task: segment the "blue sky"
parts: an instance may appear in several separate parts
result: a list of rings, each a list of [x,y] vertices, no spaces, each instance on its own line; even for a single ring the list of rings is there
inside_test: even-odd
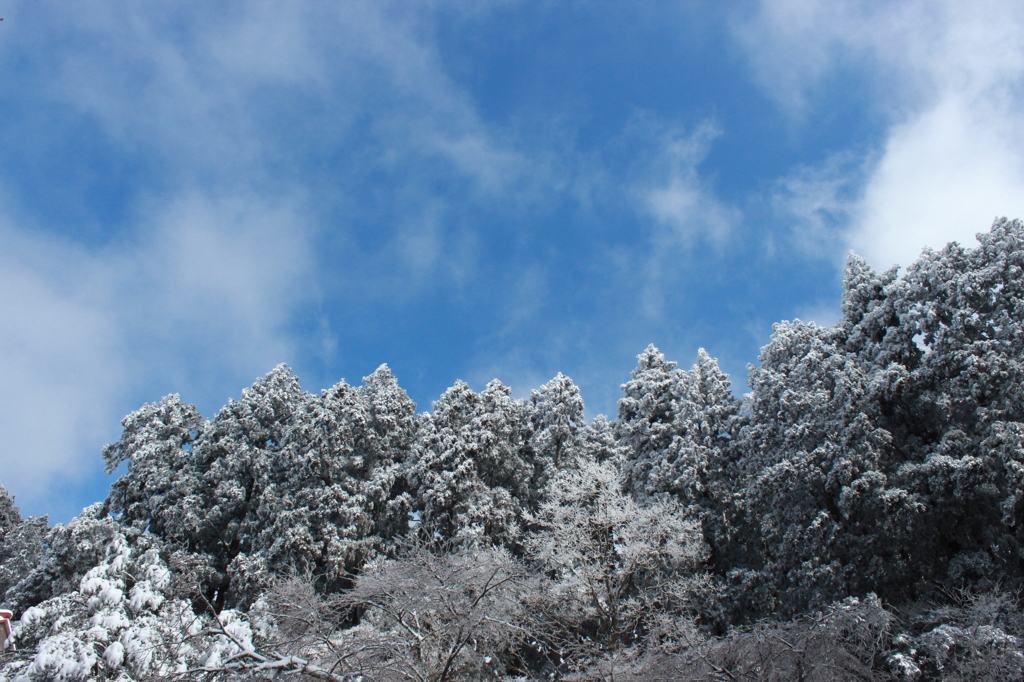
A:
[[[100,447],[118,437],[121,417],[143,404],[177,392],[208,416],[279,362],[287,362],[313,393],[344,378],[354,384],[386,361],[422,410],[460,377],[478,389],[497,376],[522,397],[561,370],[580,385],[590,415],[611,413],[637,354],[651,341],[686,367],[705,346],[744,391],[747,371],[777,320],[799,318],[829,324],[837,317],[844,255],[853,248],[877,267],[911,263],[923,248],[972,239],[997,216],[1024,217],[1024,5],[1012,2],[793,0],[735,2],[415,1],[137,3],[125,0],[0,0],[0,421],[0,478],[25,512],[64,521],[106,493]]]

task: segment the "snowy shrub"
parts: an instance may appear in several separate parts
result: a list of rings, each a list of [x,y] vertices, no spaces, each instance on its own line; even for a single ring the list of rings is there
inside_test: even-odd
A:
[[[544,505],[530,520],[532,531],[526,542],[528,558],[553,577],[551,618],[560,623],[556,629],[564,630],[568,639],[592,637],[611,649],[626,645],[645,635],[659,611],[680,614],[687,608],[688,587],[699,584],[700,569],[708,554],[698,523],[685,517],[684,507],[668,498],[641,505],[623,492],[618,472],[611,466],[586,461],[577,468],[560,471],[549,484]]]
[[[138,679],[184,672],[196,663],[203,652],[199,635],[203,627],[188,601],[173,598],[170,574],[157,549],[144,537],[131,546],[124,534],[115,533],[105,546],[102,561],[84,574],[76,590],[71,590],[27,609],[14,627],[14,636],[21,655],[0,671],[0,680],[75,680]]]
[[[278,637],[296,647],[319,657],[322,666],[341,674],[368,680],[429,680],[433,682],[494,679],[512,663],[518,643],[528,636],[529,615],[540,581],[502,548],[452,547],[450,553],[418,545],[405,546],[398,558],[373,562],[356,578],[354,588],[325,603],[293,583],[268,595],[267,609],[273,616]],[[355,609],[361,614],[360,624],[325,637],[324,618],[334,619]]]

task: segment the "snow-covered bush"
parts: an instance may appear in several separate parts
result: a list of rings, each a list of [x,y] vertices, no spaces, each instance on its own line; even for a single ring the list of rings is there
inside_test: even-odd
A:
[[[559,471],[548,486],[545,503],[531,520],[531,532],[526,541],[527,557],[554,578],[550,618],[557,622],[558,637],[566,639],[592,637],[598,641],[597,647],[614,649],[636,642],[656,622],[659,611],[685,618],[694,590],[702,585],[702,565],[708,556],[699,523],[686,517],[684,506],[667,497],[641,505],[623,492],[618,471],[612,466],[583,461],[578,468]]]
[[[429,680],[433,682],[496,679],[515,657],[516,645],[527,637],[530,609],[538,593],[540,580],[502,548],[450,546],[451,551],[409,544],[393,559],[375,561],[365,567],[350,590],[325,600],[310,590],[308,580],[289,579],[274,587],[260,605],[258,619],[277,643],[275,650],[295,653],[316,660],[319,666],[347,679],[386,680]],[[338,630],[340,623],[355,613],[360,614],[358,625]]]
[[[14,638],[21,654],[0,671],[0,680],[70,680],[143,679],[181,673],[196,665],[209,646],[200,637],[204,624],[193,612],[190,602],[174,597],[170,572],[151,538],[138,537],[132,542],[122,533],[116,531],[105,545],[101,562],[87,571],[75,588],[27,609],[14,627]]]

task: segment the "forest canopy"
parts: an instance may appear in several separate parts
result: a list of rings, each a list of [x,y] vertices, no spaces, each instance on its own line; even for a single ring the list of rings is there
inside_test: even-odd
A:
[[[738,397],[716,361],[702,349],[691,368],[681,369],[652,345],[639,354],[614,417],[586,420],[579,388],[561,373],[521,400],[497,379],[478,392],[459,380],[421,414],[385,364],[354,386],[342,381],[317,395],[305,392],[288,366],[278,365],[209,419],[174,394],[125,416],[121,437],[101,451],[108,473],[123,470],[106,496],[66,525],[23,516],[0,487],[0,596],[14,615],[14,648],[3,652],[0,680],[138,680],[173,676],[211,679],[260,678],[288,672],[336,682],[362,680],[1020,679],[1024,672],[1024,624],[1018,598],[1024,574],[1024,222],[1000,219],[970,248],[954,243],[923,255],[904,271],[878,272],[853,253],[846,262],[841,319],[828,328],[797,320],[778,323],[748,377],[749,392]]]

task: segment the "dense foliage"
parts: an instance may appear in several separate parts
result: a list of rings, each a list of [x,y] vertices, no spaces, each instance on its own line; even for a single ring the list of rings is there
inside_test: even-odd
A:
[[[102,451],[109,473],[127,463],[106,499],[52,529],[45,518],[25,519],[0,487],[0,596],[15,613],[15,650],[4,652],[0,680],[144,679],[174,675],[227,679],[289,672],[324,680],[612,679],[655,680],[1024,679],[1024,619],[1016,596],[1024,584],[1024,222],[999,219],[973,250],[956,244],[926,253],[904,273],[875,271],[853,254],[847,262],[841,319],[830,328],[796,321],[779,323],[749,374],[749,393],[738,399],[716,361],[701,349],[693,368],[682,370],[651,345],[639,355],[614,419],[584,420],[580,390],[561,373],[522,400],[496,379],[478,393],[459,381],[421,415],[385,365],[354,387],[343,381],[317,396],[304,392],[288,367],[280,365],[207,420],[175,394],[126,416],[121,438]]]

